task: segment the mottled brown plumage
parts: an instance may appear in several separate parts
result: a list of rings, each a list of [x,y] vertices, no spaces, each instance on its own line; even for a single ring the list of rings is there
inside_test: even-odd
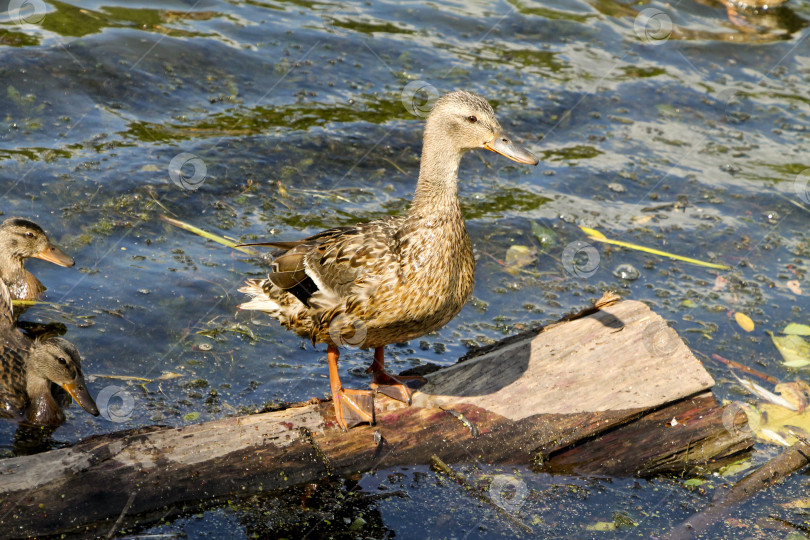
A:
[[[339,401],[348,401],[337,377],[337,346],[350,345],[375,349],[373,388],[408,402],[411,394],[400,380],[385,373],[382,349],[386,344],[407,341],[442,327],[460,311],[473,291],[475,262],[457,194],[457,174],[461,156],[470,149],[487,148],[522,163],[536,164],[534,157],[505,137],[491,107],[482,97],[465,92],[452,92],[437,101],[426,122],[419,178],[411,207],[407,214],[329,230],[295,242],[271,242],[260,244],[280,248],[273,256],[271,271],[266,279],[249,281],[241,290],[253,298],[240,308],[265,311],[288,328],[316,343],[326,343],[329,347],[330,373],[338,423],[345,428],[343,413],[353,412],[361,422],[374,418],[361,391],[353,391],[365,403],[340,406]]]
[[[12,298],[16,300],[32,300],[38,298],[46,289],[38,279],[24,268],[24,259],[34,257],[67,267],[73,266],[74,261],[62,251],[52,244],[42,228],[32,221],[22,218],[8,218],[0,226],[0,278],[7,286]]]
[[[61,387],[88,412],[94,415],[100,414],[87,389],[81,369],[81,359],[77,350],[70,342],[58,337],[51,337],[33,342],[14,326],[14,320],[11,309],[11,297],[5,284],[0,280],[0,418],[9,418],[35,425],[59,426],[65,418],[61,408],[67,404],[53,394],[52,384]]]

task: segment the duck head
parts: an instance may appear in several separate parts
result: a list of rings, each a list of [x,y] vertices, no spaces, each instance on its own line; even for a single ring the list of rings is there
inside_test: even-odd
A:
[[[27,417],[28,423],[43,425],[58,425],[64,421],[64,415],[51,392],[50,385],[55,384],[63,389],[86,411],[95,416],[99,416],[99,410],[87,389],[81,368],[81,357],[76,347],[63,338],[52,337],[41,341],[37,341],[32,345],[26,360],[26,389],[31,401]]]
[[[537,165],[538,161],[529,151],[513,142],[501,127],[490,104],[483,97],[464,91],[456,91],[444,95],[436,101],[425,126],[425,142],[429,141],[448,151],[456,151],[459,155],[474,149],[486,149],[497,153],[519,163]]]
[[[70,267],[74,265],[73,259],[51,243],[44,231],[35,223],[27,219],[15,217],[5,220],[0,226],[0,254],[21,263],[24,258],[35,257],[65,267]]]

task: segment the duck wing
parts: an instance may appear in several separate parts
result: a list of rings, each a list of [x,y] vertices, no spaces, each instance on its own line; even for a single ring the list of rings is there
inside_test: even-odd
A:
[[[321,304],[336,303],[339,299],[362,294],[363,290],[380,281],[386,271],[390,271],[390,262],[399,261],[397,232],[405,219],[400,216],[365,223],[354,226],[331,229],[295,242],[274,242],[265,244],[283,248],[274,254],[268,279],[273,285],[294,295],[307,306],[311,306],[315,293],[321,293],[318,298]]]
[[[25,379],[24,358],[19,347],[6,343],[4,339],[0,346],[0,417],[11,418],[22,421],[27,407],[27,395],[25,391]]]
[[[9,290],[5,283],[0,279],[0,331],[14,331],[14,320],[12,298]]]

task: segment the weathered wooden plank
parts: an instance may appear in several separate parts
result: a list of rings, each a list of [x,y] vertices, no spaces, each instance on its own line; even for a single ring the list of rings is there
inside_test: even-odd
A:
[[[750,432],[741,425],[748,420],[741,415],[733,420],[728,414],[724,419],[725,408],[718,404],[709,392],[685,399],[639,417],[636,421],[630,422],[582,444],[567,448],[548,456],[540,469],[552,472],[576,473],[582,475],[607,475],[611,476],[631,474],[643,477],[666,473],[689,474],[715,468],[725,459],[751,447]],[[730,421],[737,422],[729,427],[724,424]]]
[[[727,432],[722,426],[721,411],[709,396],[693,397],[711,387],[713,380],[675,334],[642,303],[626,301],[593,310],[576,319],[550,326],[538,334],[512,339],[464,362],[430,375],[428,384],[415,394],[412,408],[380,396],[376,401],[378,426],[361,426],[345,434],[336,429],[331,403],[315,403],[274,412],[227,419],[181,428],[145,429],[92,438],[70,448],[0,461],[0,538],[11,538],[113,526],[125,507],[128,514],[144,516],[227,497],[240,496],[311,481],[328,474],[350,474],[375,468],[428,463],[433,454],[446,462],[543,463],[547,470],[580,470],[597,473],[626,474],[679,471],[707,463],[707,457],[720,456],[751,446],[746,431]],[[613,449],[631,440],[634,445],[618,459],[609,459]],[[664,428],[671,415],[681,415],[685,420],[677,431]]]

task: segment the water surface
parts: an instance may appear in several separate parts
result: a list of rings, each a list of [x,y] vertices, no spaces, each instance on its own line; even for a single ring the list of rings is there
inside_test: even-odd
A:
[[[488,152],[467,155],[461,164],[460,194],[478,259],[475,298],[441,331],[387,351],[393,370],[427,363],[450,364],[471,348],[585,307],[608,289],[647,303],[671,322],[693,349],[707,356],[717,353],[785,381],[804,374],[785,369],[765,330],[779,330],[788,322],[807,322],[808,186],[807,168],[810,56],[807,43],[810,4],[803,0],[760,14],[734,13],[711,1],[635,4],[602,0],[565,2],[344,3],[256,1],[103,2],[33,2],[31,10],[7,14],[0,23],[1,120],[0,125],[0,189],[3,215],[34,218],[78,263],[72,270],[33,260],[28,267],[48,286],[47,303],[27,311],[28,320],[63,323],[84,358],[92,392],[132,399],[131,412],[97,420],[72,407],[50,445],[66,444],[93,434],[156,423],[173,425],[210,420],[328,393],[325,355],[266,317],[236,312],[243,280],[266,272],[262,262],[171,227],[158,218],[164,213],[235,240],[294,239],[328,228],[403,212],[411,198],[418,168],[425,98],[461,87],[491,100],[503,125],[542,160],[537,169],[520,166]],[[306,512],[282,497],[246,501],[139,531],[193,537],[353,534],[356,517],[363,517],[368,537],[495,538],[518,534],[504,521],[426,468],[371,473],[325,487]],[[541,535],[589,537],[594,523],[611,522],[621,527],[605,536],[647,537],[660,533],[706,505],[722,478],[712,478],[700,489],[683,485],[683,479],[617,480],[536,475],[523,468],[502,471],[472,464],[466,473],[483,481],[501,472],[518,478],[528,491],[516,513]],[[744,506],[716,535],[797,533],[769,516],[800,523],[807,516],[779,507],[806,487],[798,476]],[[587,239],[576,225],[598,228],[607,236],[731,266],[722,272],[596,243],[597,261],[564,259],[566,245]],[[341,377],[347,386],[364,387],[368,353],[349,349],[341,357]],[[750,400],[723,365],[708,362],[718,399]],[[519,271],[507,265],[510,246],[525,246],[533,256]],[[612,275],[619,264],[635,265],[641,277],[629,283]],[[758,328],[747,334],[731,318],[737,310],[751,315]],[[13,425],[1,425],[0,448],[14,453]],[[777,448],[760,444],[748,460],[758,465]],[[180,181],[173,182],[169,170],[173,159],[187,162]],[[569,269],[593,262],[595,271],[586,276]],[[405,496],[372,497],[386,491],[402,491]],[[121,376],[153,380],[143,386]],[[798,294],[787,285],[793,280],[804,289]]]

